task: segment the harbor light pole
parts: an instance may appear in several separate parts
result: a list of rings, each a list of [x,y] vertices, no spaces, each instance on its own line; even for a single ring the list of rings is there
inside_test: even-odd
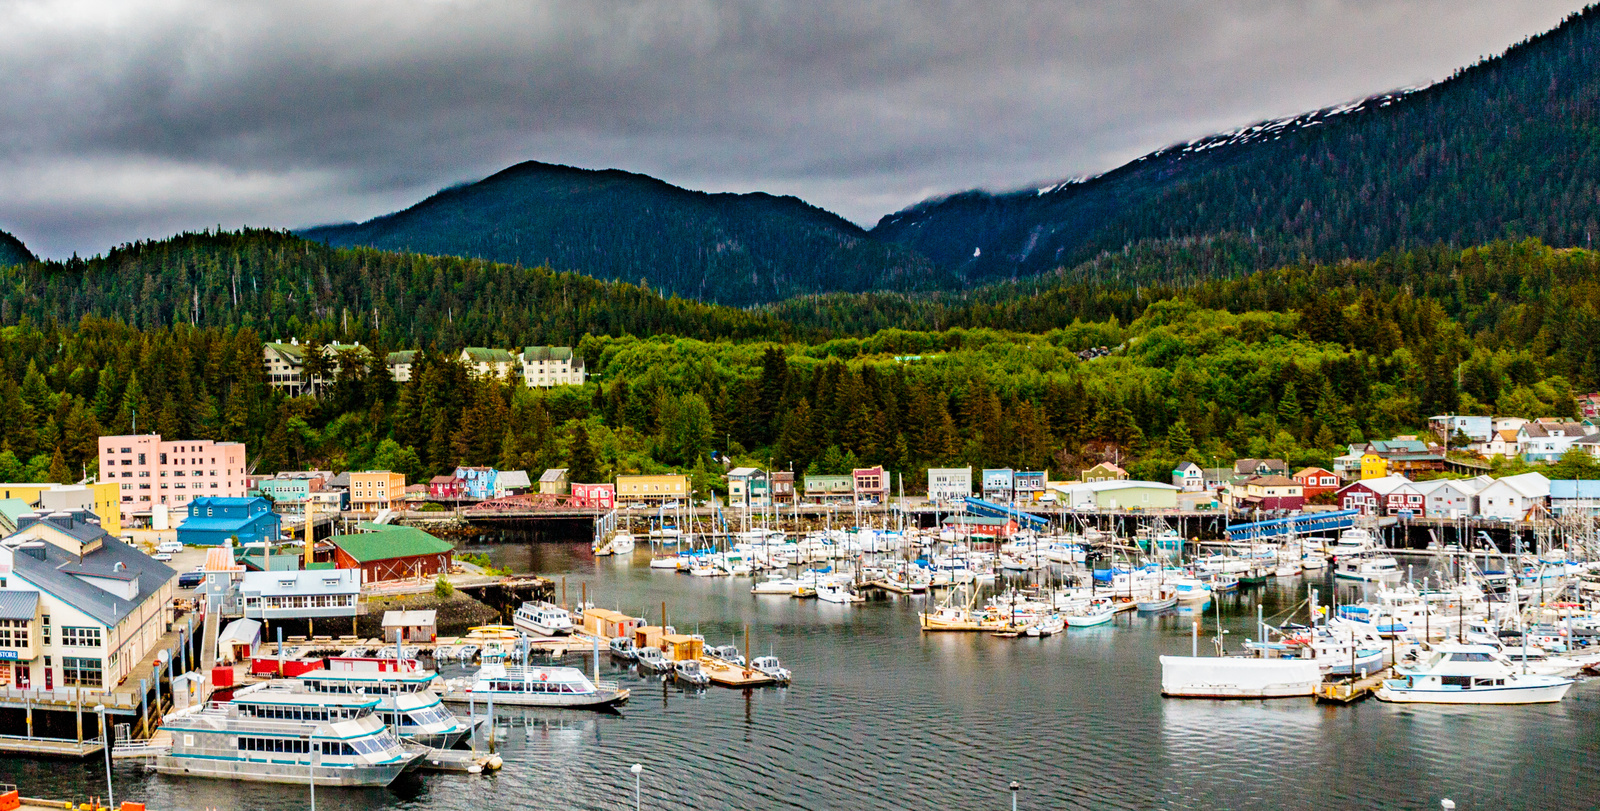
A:
[[[315,811],[316,807],[315,790],[315,768],[316,762],[317,744],[311,735],[307,735],[306,739],[309,768],[310,811]]]
[[[111,744],[106,723],[106,707],[103,702],[97,704],[94,709],[98,716],[106,767],[107,795],[107,807],[115,807],[114,799],[112,795]]]
[[[642,764],[636,763],[630,767],[630,770],[635,777],[636,781],[635,794],[635,801],[636,811],[639,811],[641,807],[641,774],[643,770]]]
[[[1020,783],[1014,780],[1009,783],[1009,788],[1011,795],[1011,807],[1012,811],[1017,811],[1017,796],[1020,789]]]

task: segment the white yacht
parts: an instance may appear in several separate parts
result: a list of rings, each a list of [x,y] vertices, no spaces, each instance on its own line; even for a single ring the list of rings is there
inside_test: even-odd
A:
[[[1064,617],[1065,625],[1072,627],[1088,627],[1108,623],[1113,619],[1117,611],[1112,599],[1108,597],[1099,597],[1074,610],[1069,610]]]
[[[580,669],[568,667],[507,667],[500,665],[485,665],[467,684],[455,684],[442,698],[450,705],[492,701],[503,706],[523,706],[589,708],[603,708],[626,702],[630,692],[613,682],[592,682]]]
[[[1212,590],[1208,584],[1195,578],[1179,578],[1168,582],[1175,590],[1175,595],[1178,602],[1189,603],[1204,602],[1210,599],[1212,595]]]
[[[1325,550],[1327,554],[1338,557],[1354,554],[1360,554],[1373,550],[1376,545],[1372,534],[1368,529],[1357,527],[1352,527],[1342,531],[1334,543],[1325,546]]]
[[[1456,704],[1515,704],[1560,702],[1574,682],[1571,678],[1523,673],[1493,646],[1441,642],[1422,666],[1412,668],[1396,667],[1397,678],[1385,680],[1374,694],[1381,700],[1394,702]]]
[[[823,582],[816,585],[816,598],[824,602],[844,604],[864,601],[864,599],[851,591],[846,587],[835,583]]]
[[[165,716],[161,729],[171,735],[172,748],[156,757],[150,768],[160,774],[261,782],[314,784],[328,786],[387,786],[427,750],[407,751],[374,713],[378,699],[353,696],[342,700],[312,694],[270,695],[254,700],[246,687],[231,702],[203,704]]]
[[[1161,692],[1164,696],[1179,697],[1235,699],[1251,699],[1310,696],[1322,681],[1322,674],[1316,661],[1303,659],[1272,659],[1232,656],[1210,657],[1161,656],[1162,676]]]
[[[1336,578],[1363,581],[1374,581],[1398,577],[1402,574],[1397,561],[1394,557],[1384,554],[1342,554],[1337,559],[1335,574]]]
[[[698,660],[682,660],[674,663],[674,675],[676,679],[692,686],[707,686],[710,682],[710,676],[702,669]]]
[[[548,602],[524,602],[513,615],[513,627],[527,633],[546,637],[572,634],[573,627],[572,618],[568,611]]]
[[[326,670],[312,671],[281,684],[282,689],[303,689],[308,692],[334,696],[359,696],[363,698],[376,698],[379,703],[373,711],[403,739],[434,748],[448,749],[470,731],[470,725],[447,710],[432,688],[437,676],[430,671],[404,672],[379,671],[375,670]]]

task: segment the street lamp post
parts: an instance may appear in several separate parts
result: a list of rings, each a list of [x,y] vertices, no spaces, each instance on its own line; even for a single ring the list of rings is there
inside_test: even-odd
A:
[[[1012,811],[1017,811],[1017,796],[1020,789],[1020,783],[1014,780],[1009,783],[1009,789],[1011,793],[1011,805]]]
[[[106,722],[106,706],[102,703],[98,703],[94,709],[98,717],[105,760],[107,788],[107,807],[115,807],[112,784],[111,759],[111,743]]]
[[[315,774],[316,756],[318,748],[317,742],[309,734],[306,738],[309,770],[310,811],[315,811],[316,807],[315,790]]]
[[[642,764],[635,763],[629,768],[636,780],[635,793],[635,801],[636,811],[640,811],[641,805],[641,774],[643,770]]]

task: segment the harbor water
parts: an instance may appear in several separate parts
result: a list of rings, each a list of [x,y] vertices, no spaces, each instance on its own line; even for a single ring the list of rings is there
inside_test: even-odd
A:
[[[648,569],[646,549],[626,559],[593,559],[584,544],[502,543],[467,548],[490,554],[498,565],[566,579],[567,597],[575,603],[584,584],[595,604],[658,620],[663,600],[671,623],[714,644],[742,644],[748,624],[753,655],[775,653],[796,675],[789,688],[692,690],[632,673],[602,653],[602,678],[621,680],[634,694],[618,714],[496,709],[504,770],[489,776],[411,774],[385,789],[317,789],[318,803],[337,808],[478,811],[494,808],[624,809],[634,804],[632,763],[642,764],[642,807],[700,809],[1010,808],[1009,781],[1019,781],[1019,809],[1430,809],[1448,796],[1462,809],[1592,808],[1600,786],[1600,683],[1579,684],[1561,704],[1518,707],[1393,705],[1370,701],[1351,707],[1323,707],[1305,699],[1228,702],[1161,698],[1159,654],[1189,654],[1192,624],[1201,621],[1201,653],[1212,652],[1219,612],[1119,614],[1113,623],[1041,639],[1003,639],[977,634],[922,634],[916,622],[925,597],[891,597],[851,606],[749,594],[750,578],[700,578]],[[143,801],[152,809],[299,809],[308,803],[304,787],[161,777],[120,761],[115,767],[116,798]],[[0,760],[0,781],[20,784],[27,795],[103,795],[102,762]],[[1221,599],[1220,627],[1232,641],[1252,635],[1258,602],[1270,620],[1304,602],[1308,584],[1301,578],[1284,578]],[[589,671],[590,655],[567,660]],[[1317,579],[1325,595],[1334,583]]]

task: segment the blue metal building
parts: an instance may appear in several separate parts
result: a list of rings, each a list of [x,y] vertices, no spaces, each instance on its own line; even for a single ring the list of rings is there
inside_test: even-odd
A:
[[[198,497],[189,504],[189,517],[177,527],[178,540],[186,545],[221,546],[231,537],[236,538],[239,545],[269,540],[278,540],[281,528],[281,518],[272,509],[269,500],[259,497],[240,498]]]

